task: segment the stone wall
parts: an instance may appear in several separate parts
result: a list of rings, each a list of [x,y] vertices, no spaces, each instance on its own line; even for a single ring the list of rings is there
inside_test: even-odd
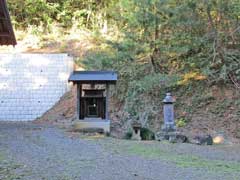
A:
[[[33,120],[39,117],[54,105],[67,90],[69,89],[68,78],[73,70],[73,59],[66,54],[0,54],[0,121],[28,121]]]

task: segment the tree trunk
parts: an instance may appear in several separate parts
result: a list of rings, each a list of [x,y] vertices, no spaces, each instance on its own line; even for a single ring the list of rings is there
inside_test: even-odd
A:
[[[152,44],[152,48],[153,50],[151,55],[150,56],[151,63],[153,67],[153,69],[155,73],[159,73],[159,72],[163,71],[163,67],[161,66],[160,57],[161,59],[161,54],[160,50],[157,46],[157,42],[159,39],[160,34],[159,25],[159,20],[157,15],[158,15],[156,6],[154,6],[155,22],[154,36],[153,40],[154,39]]]

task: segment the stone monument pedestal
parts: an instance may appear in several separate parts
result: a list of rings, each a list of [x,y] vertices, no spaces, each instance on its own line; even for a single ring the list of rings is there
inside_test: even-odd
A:
[[[176,141],[177,137],[177,134],[179,134],[175,131],[161,131],[157,133],[156,134],[156,138],[155,136],[156,140],[160,141],[167,140],[171,142]]]
[[[172,143],[184,143],[189,142],[188,138],[184,135],[179,132],[175,131],[176,132],[159,132],[157,133],[155,138],[157,139],[155,140],[161,141],[166,140]]]

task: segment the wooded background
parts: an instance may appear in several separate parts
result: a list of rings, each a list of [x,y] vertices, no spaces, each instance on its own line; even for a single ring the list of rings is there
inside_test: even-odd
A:
[[[111,46],[117,53],[117,61],[140,61],[144,59],[149,59],[155,73],[172,73],[178,71],[193,71],[204,76],[211,82],[230,81],[239,88],[240,69],[239,66],[239,34],[240,2],[237,0],[182,0],[101,0],[28,0],[24,1],[20,0],[9,0],[8,3],[14,25],[18,29],[24,29],[31,25],[38,26],[44,26],[45,31],[50,31],[56,25],[68,29],[74,26],[91,30],[106,32],[116,30],[121,32],[116,42],[109,42]]]
[[[222,118],[229,121],[228,116],[233,115],[237,120],[240,115],[239,109],[240,105],[239,97],[240,83],[240,0],[24,0],[8,0],[8,4],[15,30],[28,31],[31,26],[31,31],[39,36],[46,34],[54,35],[57,27],[63,36],[81,29],[90,33],[95,37],[94,41],[95,47],[87,52],[83,57],[76,57],[77,62],[88,69],[112,69],[118,71],[120,78],[116,92],[117,103],[121,110],[128,113],[128,116],[123,118],[139,119],[150,127],[149,119],[159,119],[159,112],[161,101],[166,91],[170,91],[179,97],[178,106],[181,111],[178,116],[179,126],[185,126],[192,120],[192,116],[196,109],[201,109],[205,112],[211,109],[211,113],[215,114],[214,118]],[[230,96],[226,93],[216,95],[215,89],[231,90]],[[240,137],[240,129],[234,129],[235,135]],[[191,101],[185,101],[191,97]],[[214,105],[209,107],[209,103]],[[229,111],[232,107],[233,111]]]

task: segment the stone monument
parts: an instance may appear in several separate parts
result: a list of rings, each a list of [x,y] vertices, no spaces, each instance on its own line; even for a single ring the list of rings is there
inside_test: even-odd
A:
[[[171,93],[167,93],[166,96],[163,101],[164,105],[163,106],[164,124],[162,127],[162,130],[168,132],[176,131],[176,128],[174,118],[174,104],[173,106],[174,101],[171,95]]]
[[[164,123],[161,129],[161,131],[156,134],[156,139],[162,141],[160,140],[164,140],[175,141],[176,139],[176,134],[177,136],[176,129],[174,118],[174,104],[173,106],[174,101],[171,95],[171,93],[167,93],[166,96],[163,101],[163,109]]]

